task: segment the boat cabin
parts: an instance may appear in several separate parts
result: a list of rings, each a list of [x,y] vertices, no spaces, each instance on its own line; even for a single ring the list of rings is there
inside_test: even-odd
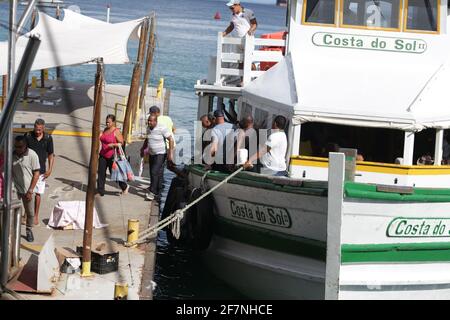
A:
[[[450,41],[447,29],[447,1],[431,0],[308,0],[294,1],[288,5],[288,32],[282,49],[270,57],[276,64],[267,70],[255,70],[255,65],[266,57],[260,47],[268,44],[247,36],[243,41],[245,52],[237,56],[226,52],[226,45],[238,40],[218,37],[218,58],[211,59],[209,77],[196,85],[196,92],[200,96],[199,115],[229,105],[223,101],[232,101],[240,118],[247,114],[252,114],[257,128],[269,128],[275,115],[281,114],[289,119],[288,137],[289,149],[287,156],[291,177],[316,180],[328,180],[328,152],[346,148],[357,149],[359,153],[355,181],[405,186],[432,187],[450,187],[449,144],[450,114],[448,88],[450,81]],[[234,73],[230,71],[234,58],[244,58],[244,68]],[[242,87],[226,81],[227,76],[242,77]]]

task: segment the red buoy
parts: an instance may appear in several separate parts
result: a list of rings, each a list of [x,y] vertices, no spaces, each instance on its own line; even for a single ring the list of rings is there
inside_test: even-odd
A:
[[[216,20],[220,20],[221,18],[220,12],[218,11],[217,11],[214,16],[215,21]]]

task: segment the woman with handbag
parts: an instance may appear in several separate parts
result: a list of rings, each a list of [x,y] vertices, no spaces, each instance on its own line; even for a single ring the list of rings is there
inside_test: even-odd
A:
[[[109,172],[112,173],[116,150],[118,147],[122,146],[123,142],[123,137],[120,131],[116,126],[116,119],[114,115],[110,114],[106,118],[106,127],[100,136],[101,148],[99,157],[98,170],[97,190],[100,196],[104,196],[105,191],[106,169],[109,168]],[[117,181],[122,191],[122,194],[127,194],[129,187],[127,183],[123,181]]]

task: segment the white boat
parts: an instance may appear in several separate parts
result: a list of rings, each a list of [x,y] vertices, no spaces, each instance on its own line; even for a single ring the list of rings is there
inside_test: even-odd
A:
[[[286,40],[218,37],[217,56],[210,61],[208,79],[198,82],[195,88],[199,98],[199,116],[235,100],[239,116],[251,113],[259,127],[270,126],[274,115],[283,115],[289,119],[288,147],[289,179],[241,172],[190,213],[191,224],[188,228],[197,239],[190,242],[200,248],[205,262],[215,274],[248,297],[280,299],[450,299],[450,166],[446,164],[450,155],[446,138],[450,124],[449,92],[450,74],[447,1],[427,0],[291,0],[288,6],[288,36]],[[207,170],[201,163],[189,165],[189,188],[211,189],[230,174]],[[327,142],[348,149],[357,149],[365,160],[356,162],[354,175],[344,173],[344,156],[332,153],[328,159]],[[262,61],[278,63],[267,71],[251,69]],[[245,49],[243,53],[224,50],[226,44],[243,45]],[[230,76],[242,77],[243,87],[233,86],[228,80]],[[426,154],[435,160],[433,164],[420,164],[419,158]],[[347,165],[352,165],[356,154],[346,150]],[[262,49],[261,45],[283,47],[286,52]],[[231,64],[244,59],[243,69],[234,69]]]

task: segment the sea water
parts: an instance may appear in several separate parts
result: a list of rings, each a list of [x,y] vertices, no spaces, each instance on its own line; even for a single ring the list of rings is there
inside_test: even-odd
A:
[[[217,33],[226,29],[229,23],[230,11],[225,4],[228,1],[206,0],[79,0],[75,1],[65,1],[66,7],[73,6],[79,7],[81,13],[97,19],[106,20],[107,5],[111,5],[110,22],[115,23],[138,18],[156,12],[156,48],[151,75],[151,85],[156,86],[160,78],[164,78],[164,86],[171,89],[170,104],[170,114],[177,128],[183,128],[192,132],[197,115],[197,98],[194,92],[194,85],[197,80],[206,78],[209,57],[215,55],[217,48]],[[208,272],[193,252],[180,248],[169,247],[164,232],[160,232],[158,239],[158,248],[154,281],[157,285],[154,294],[154,299],[220,299],[241,298],[240,294],[236,292]],[[251,9],[255,12],[258,23],[256,35],[285,30],[286,8],[252,3],[242,5]],[[96,65],[68,67],[62,68],[63,79],[71,81],[94,83]],[[110,84],[130,84],[133,65],[109,65],[105,67],[106,82]],[[8,12],[9,2],[0,2],[0,41],[7,41]],[[131,61],[135,61],[138,41],[130,41],[128,50]],[[165,196],[172,176],[168,171],[165,176],[166,181]],[[223,19],[217,21],[213,18],[217,10]],[[46,8],[45,11],[54,16],[55,8]],[[54,70],[50,70],[50,78],[55,77]],[[23,10],[24,6],[19,6],[19,13]]]

